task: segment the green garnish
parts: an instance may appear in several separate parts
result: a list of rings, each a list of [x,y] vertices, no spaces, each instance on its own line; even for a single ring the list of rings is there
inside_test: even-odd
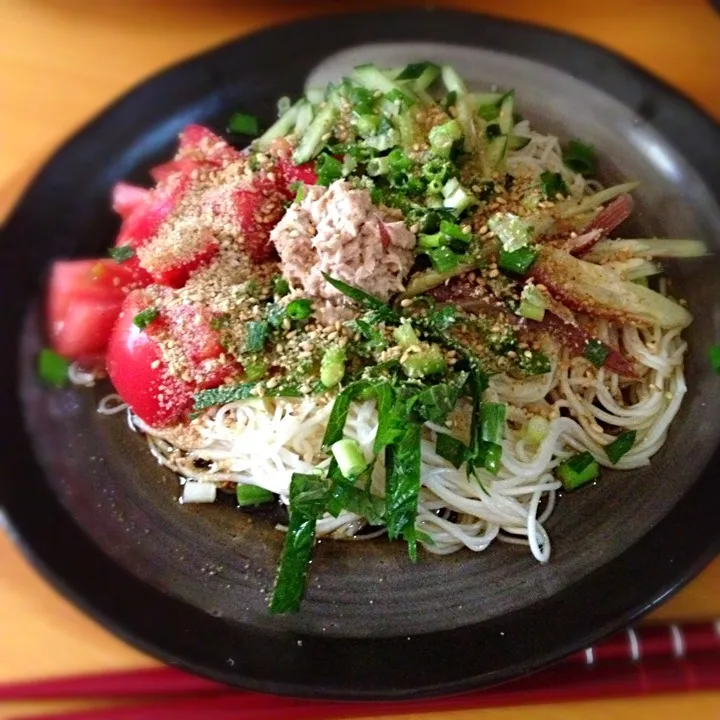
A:
[[[257,359],[243,360],[243,368],[246,376],[249,381],[258,381],[265,377],[268,369],[267,362],[260,358]]]
[[[317,159],[315,165],[315,171],[317,175],[317,185],[328,186],[337,180],[341,179],[343,175],[343,164],[341,161],[329,154],[323,153]]]
[[[251,321],[246,324],[245,352],[252,353],[258,353],[263,351],[267,339],[268,331],[268,323],[265,321]]]
[[[601,341],[593,338],[587,341],[586,345],[583,352],[583,357],[590,361],[594,366],[598,368],[602,367],[606,359],[610,353],[610,348]]]
[[[135,252],[134,249],[127,245],[123,245],[111,248],[110,248],[108,252],[111,258],[119,264],[125,262],[135,256]]]
[[[546,198],[553,200],[559,195],[567,196],[569,192],[567,187],[560,173],[555,173],[548,171],[546,171],[540,174],[540,180],[542,191]]]
[[[482,439],[487,442],[491,442],[499,445],[504,437],[507,409],[505,403],[499,403],[483,402],[480,406],[480,419],[482,430]]]
[[[230,118],[228,124],[228,131],[232,133],[253,136],[257,136],[259,133],[259,126],[257,118],[251,115],[242,113],[234,113]]]
[[[276,276],[273,280],[273,293],[279,297],[283,297],[289,293],[290,289],[289,283],[281,276]]]
[[[297,299],[290,302],[286,307],[285,312],[288,317],[293,320],[304,320],[310,317],[312,313],[312,301],[308,299]]]
[[[628,453],[635,443],[637,432],[636,430],[630,430],[622,433],[612,442],[604,447],[605,451],[612,464],[616,464],[624,455]]]
[[[136,314],[133,319],[133,324],[142,330],[147,328],[159,315],[159,311],[155,308],[150,307]]]
[[[487,125],[485,132],[487,139],[492,139],[500,136],[503,134],[499,124],[495,123]]]
[[[224,386],[202,391],[194,395],[194,411],[200,411],[216,405],[222,405],[232,402],[245,400],[260,396],[258,382],[246,382],[230,386]],[[265,388],[264,395],[271,397],[301,397],[302,393],[294,385],[280,385],[273,388]]]
[[[443,458],[452,464],[455,468],[459,468],[464,462],[467,451],[467,447],[458,439],[448,434],[442,433],[437,435],[436,449],[436,453]]]
[[[303,596],[315,541],[315,530],[318,517],[323,514],[328,498],[328,489],[327,482],[319,476],[293,473],[290,486],[290,519],[270,606],[270,613],[287,613],[297,611]]]
[[[227,314],[221,314],[215,315],[210,319],[210,326],[212,330],[219,331],[228,327],[230,322],[230,316]]]
[[[414,80],[418,78],[429,69],[434,69],[439,71],[439,67],[433,63],[427,62],[420,62],[418,63],[414,63],[408,64],[396,78],[396,80]]]
[[[708,352],[711,365],[713,369],[716,373],[720,375],[720,344],[712,345]]]
[[[341,381],[345,373],[346,352],[343,348],[337,345],[333,345],[325,350],[321,361],[320,372],[320,379],[323,385],[327,388],[333,387]]]
[[[452,251],[450,248],[442,246],[437,248],[429,250],[427,253],[431,261],[434,270],[440,273],[446,272],[452,270],[458,266],[465,258]]]
[[[62,388],[66,386],[68,382],[68,371],[70,363],[68,360],[49,348],[43,348],[38,355],[37,367],[37,371],[41,380],[48,384],[58,388]]]
[[[566,490],[573,490],[595,479],[599,476],[600,470],[599,464],[593,457],[591,453],[585,451],[566,460],[557,467],[557,474]]]
[[[519,275],[525,275],[538,257],[539,251],[530,246],[524,246],[517,250],[510,252],[501,249],[498,258],[498,267],[503,271]]]
[[[275,495],[271,492],[263,488],[253,485],[246,485],[238,484],[236,487],[236,497],[238,506],[243,507],[255,506],[271,502],[275,500]]]
[[[575,172],[582,174],[583,176],[594,175],[597,168],[597,160],[594,148],[593,146],[576,140],[572,140],[568,144],[567,148],[563,151],[563,161],[565,165]]]
[[[420,378],[437,373],[443,372],[446,366],[444,357],[440,348],[436,345],[432,345],[427,348],[415,353],[408,354],[400,360],[400,365],[407,376],[411,378]]]
[[[332,454],[335,459],[342,474],[345,478],[352,479],[357,477],[365,470],[368,464],[363,456],[362,451],[356,440],[349,438],[343,438],[332,445],[330,449]]]

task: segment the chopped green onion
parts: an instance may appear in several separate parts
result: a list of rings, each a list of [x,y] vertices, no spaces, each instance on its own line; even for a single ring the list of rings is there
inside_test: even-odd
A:
[[[290,289],[289,284],[286,279],[281,276],[277,276],[273,278],[273,293],[278,296],[283,297],[289,293]]]
[[[720,344],[712,345],[709,351],[709,357],[711,365],[713,369],[716,373],[720,375]]]
[[[451,196],[455,191],[461,188],[460,182],[457,178],[453,177],[446,182],[442,189],[443,197],[447,198]]]
[[[572,170],[585,176],[595,174],[597,167],[597,160],[593,146],[576,140],[572,140],[568,144],[567,148],[563,151],[563,163]]]
[[[501,250],[498,259],[498,267],[502,270],[511,273],[521,275],[525,275],[537,258],[538,256],[538,251],[530,246],[526,246],[512,252]]]
[[[133,319],[134,325],[143,330],[147,328],[159,315],[159,311],[157,309],[150,307],[136,314]]]
[[[547,436],[550,426],[549,420],[539,415],[534,415],[529,420],[525,429],[525,434],[527,441],[534,445],[539,445]]]
[[[601,368],[610,352],[610,348],[601,341],[593,338],[588,340],[583,352],[583,356],[591,362],[596,367]]]
[[[296,299],[289,303],[286,309],[286,313],[288,317],[294,320],[306,320],[312,313],[312,301],[308,299]]]
[[[504,436],[507,409],[505,403],[500,403],[482,402],[479,409],[482,432],[482,440],[496,444],[500,444]]]
[[[388,174],[390,170],[390,163],[388,157],[379,157],[377,158],[373,158],[369,160],[366,166],[366,170],[368,175],[375,177]]]
[[[48,348],[44,348],[39,352],[37,367],[38,374],[41,380],[50,385],[60,388],[65,387],[68,381],[68,375],[69,361],[54,351]]]
[[[268,321],[249,321],[246,326],[245,351],[249,353],[254,353],[261,352],[264,348],[268,333]]]
[[[418,238],[418,247],[424,250],[429,250],[441,247],[446,243],[447,238],[445,234],[441,232],[438,232],[433,234],[420,234]]]
[[[249,381],[254,382],[261,380],[266,376],[268,368],[266,361],[259,358],[258,359],[246,360],[243,361],[243,368],[246,376]]]
[[[345,373],[346,352],[342,347],[335,345],[326,349],[321,360],[320,373],[320,379],[323,385],[327,388],[337,385],[342,379]]]
[[[354,123],[358,134],[363,137],[368,137],[374,135],[378,131],[380,124],[380,116],[372,114],[364,114],[354,117]]]
[[[343,476],[349,479],[354,479],[366,469],[367,463],[356,440],[349,438],[343,438],[333,444],[330,449],[333,455]]]
[[[238,506],[242,507],[255,506],[273,501],[276,496],[271,492],[259,486],[236,484],[236,495]]]
[[[452,239],[457,240],[465,244],[469,243],[471,239],[471,236],[469,232],[465,232],[458,224],[445,220],[441,220],[440,225],[440,232]]]
[[[230,118],[228,124],[228,131],[232,133],[245,135],[256,136],[259,134],[259,127],[257,118],[251,115],[242,113],[234,113]]]
[[[457,267],[460,261],[464,258],[446,247],[442,246],[437,248],[429,250],[427,253],[431,261],[433,267],[436,272],[441,273],[447,272]]]
[[[441,157],[449,158],[453,146],[455,142],[462,138],[462,129],[457,120],[451,120],[443,124],[430,129],[428,136],[428,140],[432,151]]]
[[[406,348],[418,344],[419,340],[417,335],[410,321],[403,321],[393,332],[393,337],[400,346]]]
[[[567,187],[560,173],[555,173],[548,171],[544,171],[540,176],[540,180],[542,191],[546,198],[553,200],[559,195],[567,196],[569,192]]]
[[[453,193],[446,197],[443,206],[455,210],[455,213],[459,215],[476,202],[474,197],[464,187],[458,187]]]
[[[399,148],[395,148],[389,154],[387,158],[391,171],[396,172],[407,172],[411,167],[411,161],[405,152]]]
[[[533,283],[528,283],[523,289],[521,296],[521,300],[517,310],[517,314],[526,318],[537,321],[542,321],[547,307],[546,299]]]
[[[416,353],[409,354],[400,360],[400,365],[407,376],[411,378],[420,378],[437,373],[442,372],[445,368],[445,360],[441,349],[436,345],[432,345],[427,348]]]
[[[134,249],[127,245],[122,245],[110,249],[109,252],[110,257],[118,263],[123,263],[136,255]]]
[[[557,468],[557,474],[566,490],[573,490],[595,479],[599,476],[600,469],[599,464],[589,452],[585,451],[566,460]]]
[[[615,464],[625,455],[626,455],[633,446],[635,442],[637,433],[636,430],[630,430],[622,433],[611,443],[605,446],[605,452],[612,463]]]
[[[513,252],[527,245],[532,238],[533,228],[527,221],[511,213],[496,213],[488,220],[487,225],[495,234],[503,245],[503,249],[508,252]]]
[[[456,438],[448,434],[442,433],[437,435],[436,449],[436,453],[441,457],[451,463],[455,468],[459,468],[463,464],[467,450],[466,445]]]
[[[328,186],[343,176],[343,165],[341,161],[329,154],[323,153],[317,159],[315,165],[315,171],[317,175],[317,185]]]

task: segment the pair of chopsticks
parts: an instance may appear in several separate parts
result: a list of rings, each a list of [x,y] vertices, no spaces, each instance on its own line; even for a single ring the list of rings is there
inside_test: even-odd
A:
[[[665,693],[720,689],[720,625],[720,621],[674,625],[647,625],[625,631],[568,658],[555,666],[496,688],[445,698],[392,702],[343,702],[297,699],[240,691],[169,667],[62,678],[53,680],[0,685],[0,702],[36,700],[132,698],[138,702],[134,705],[36,716],[30,720],[186,720],[198,718],[205,720],[287,720],[335,720],[407,713],[447,711],[513,705],[583,700]]]

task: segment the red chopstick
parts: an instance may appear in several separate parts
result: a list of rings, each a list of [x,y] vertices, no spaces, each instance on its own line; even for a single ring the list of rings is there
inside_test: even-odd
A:
[[[0,702],[31,700],[153,696],[229,692],[229,687],[171,667],[160,667],[53,679],[0,685]],[[644,625],[618,633],[599,644],[571,656],[561,663],[564,667],[569,664],[593,664],[611,661],[642,661],[650,658],[681,657],[707,652],[720,652],[720,622],[702,622],[698,623]]]
[[[526,704],[553,703],[614,697],[720,689],[720,654],[702,653],[684,658],[666,657],[652,658],[640,663],[614,662],[585,666],[578,664],[561,664],[497,688],[446,698],[398,702],[348,703],[293,699],[253,693],[226,692],[202,697],[186,697],[169,701],[117,708],[35,716],[25,720],[195,720],[200,717],[204,720],[288,720],[334,720],[393,714],[448,711]]]

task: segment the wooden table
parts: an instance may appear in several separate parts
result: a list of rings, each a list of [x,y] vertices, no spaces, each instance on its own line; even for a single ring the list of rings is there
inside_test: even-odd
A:
[[[73,130],[134,83],[177,60],[254,29],[290,18],[346,7],[382,7],[390,2],[310,2],[183,0],[0,0],[0,218],[4,215],[40,162]],[[468,0],[436,4],[489,12],[560,28],[599,42],[631,58],[684,91],[720,120],[720,18],[705,1],[606,0],[598,2]],[[61,598],[28,565],[5,536],[0,538],[0,681],[70,673],[152,665],[154,661],[116,639]],[[720,692],[638,700],[609,700],[566,705],[437,714],[431,718],[496,720],[623,719],[673,720],[678,717],[720,718]],[[716,561],[692,584],[655,614],[655,618],[680,619],[720,617],[720,561]],[[0,719],[38,709],[0,708]]]

